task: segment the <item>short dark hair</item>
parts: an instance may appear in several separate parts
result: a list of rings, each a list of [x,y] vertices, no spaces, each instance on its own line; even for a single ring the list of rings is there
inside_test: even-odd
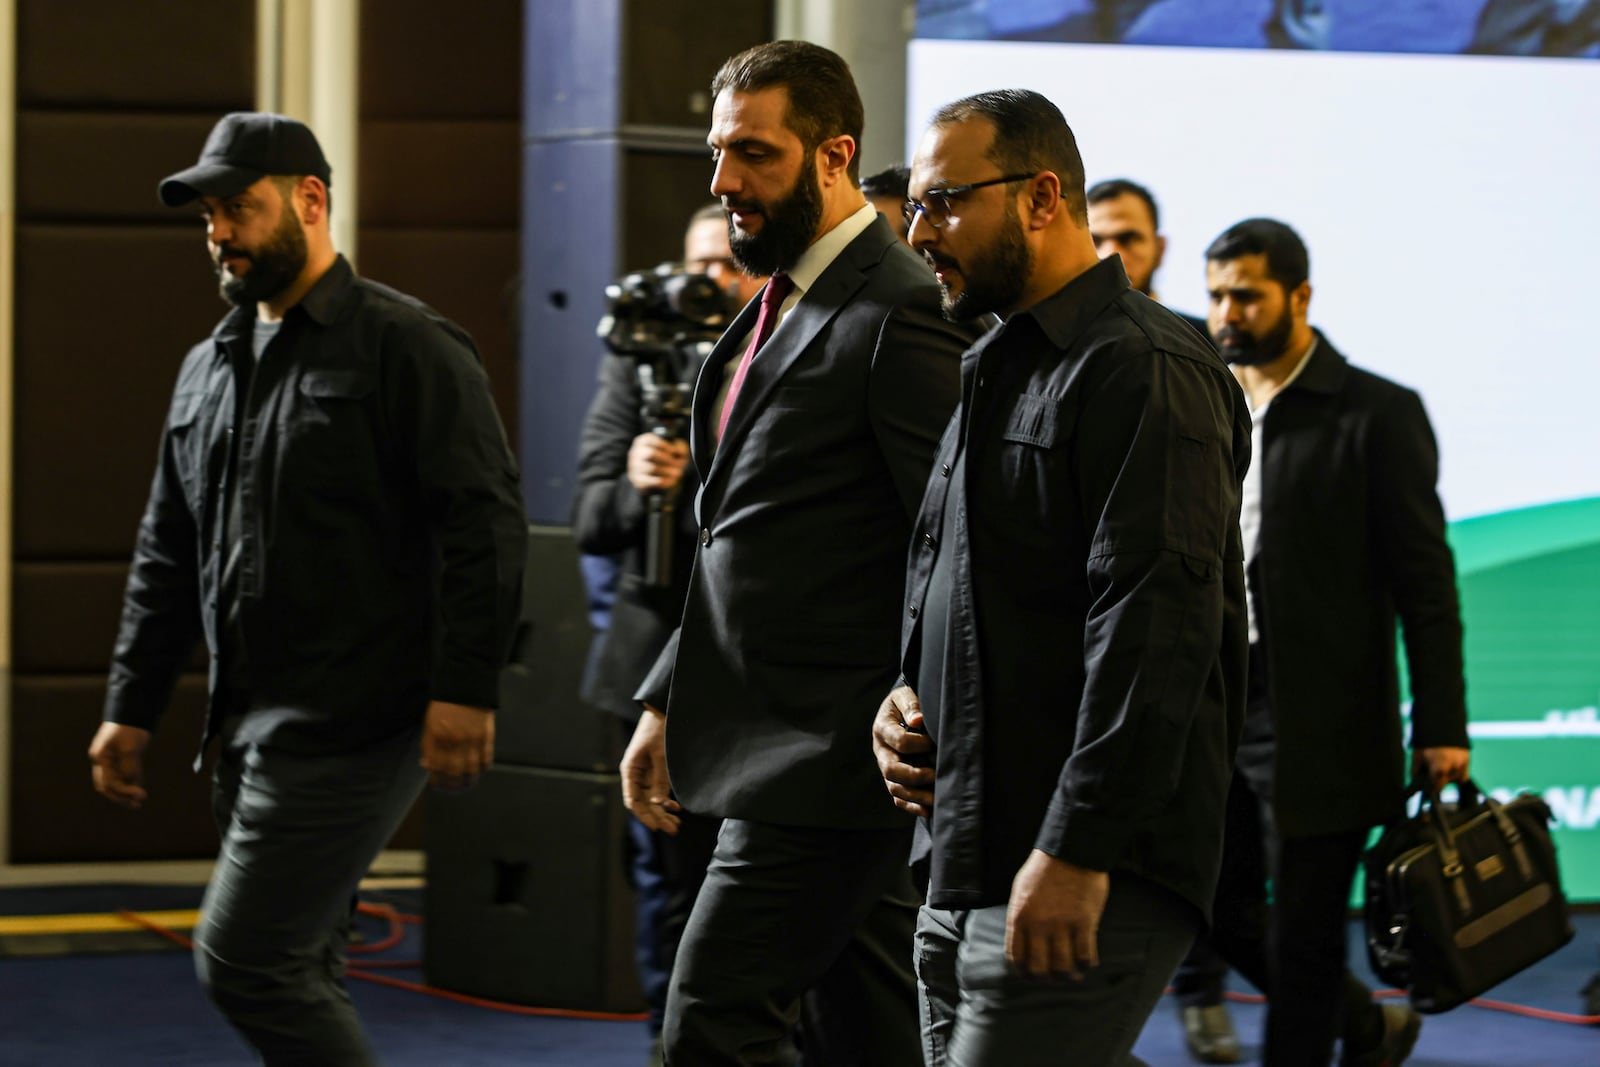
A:
[[[861,181],[861,190],[867,198],[888,197],[904,201],[909,195],[909,167],[902,164],[897,164],[868,176]]]
[[[839,55],[811,42],[784,40],[757,45],[728,59],[710,83],[713,100],[725,90],[756,92],[772,88],[787,89],[788,103],[785,124],[810,151],[827,139],[846,133],[856,141],[857,149],[846,170],[853,185],[859,181],[859,165],[864,116],[863,106],[849,67]]]
[[[932,121],[933,126],[945,126],[976,119],[986,120],[996,129],[988,158],[1006,173],[1050,171],[1058,175],[1062,196],[1074,221],[1082,225],[1086,223],[1085,181],[1083,164],[1073,132],[1059,109],[1043,95],[1028,89],[993,90],[960,99],[939,109]]]
[[[1117,178],[1098,182],[1089,188],[1086,195],[1087,204],[1093,205],[1128,195],[1136,197],[1144,202],[1151,216],[1152,228],[1155,232],[1160,233],[1159,212],[1156,201],[1148,188],[1129,179]]]
[[[291,200],[294,192],[307,175],[270,175],[269,179],[274,185],[286,203]],[[332,194],[331,187],[324,181],[324,212],[331,217],[332,209]]]
[[[1250,218],[1230,226],[1208,246],[1205,254],[1207,261],[1225,262],[1256,254],[1265,254],[1268,276],[1281,285],[1286,292],[1295,289],[1309,279],[1309,254],[1304,242],[1292,228],[1279,221],[1266,218]]]

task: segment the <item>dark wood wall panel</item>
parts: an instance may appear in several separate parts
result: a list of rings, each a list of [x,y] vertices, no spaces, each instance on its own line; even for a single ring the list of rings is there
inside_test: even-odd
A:
[[[430,0],[364,0],[361,11],[359,268],[363,274],[419,297],[473,335],[491,377],[496,402],[514,449],[518,439],[518,374],[516,315],[521,178],[520,174],[523,0],[462,0],[445,6]]]
[[[256,0],[18,0],[17,91],[14,552],[10,791],[12,820],[9,850],[13,863],[202,858],[215,850],[205,779],[191,771],[204,705],[204,677],[186,676],[152,751],[146,774],[152,800],[137,816],[118,810],[92,792],[85,753],[99,717],[123,583],[173,381],[185,349],[208,333],[222,311],[193,214],[162,209],[154,193],[160,177],[195,160],[207,130],[222,113],[254,106]]]
[[[129,812],[110,804],[92,790],[86,750],[100,719],[104,688],[102,678],[33,675],[18,677],[12,685],[11,858],[15,864],[206,858],[214,854],[218,840],[209,805],[209,777],[192,771],[205,709],[205,677],[183,677],[146,760],[145,779],[150,798],[139,812]]]
[[[497,229],[476,230],[401,228],[363,229],[361,239],[362,261],[382,264],[382,282],[426,300],[471,332],[490,378],[500,416],[512,441],[515,437],[518,376],[515,323],[518,242],[515,230]]]
[[[207,334],[224,309],[217,296],[198,224],[180,228],[25,223],[18,229],[15,369],[14,554],[24,560],[128,559],[150,482],[168,401],[184,351]]]
[[[627,73],[621,86],[622,124],[703,129],[709,126],[709,84],[727,57],[772,37],[772,4],[744,0],[625,0],[620,68]]]
[[[254,90],[256,23],[256,0],[19,0],[17,14],[18,60],[17,87],[19,106],[209,111],[249,108]]]
[[[364,118],[473,120],[488,118],[517,119],[521,112],[523,0],[362,0],[360,102]]]
[[[122,222],[140,220],[169,225],[181,214],[160,204],[155,191],[160,178],[194,159],[220,111],[188,113],[135,113],[51,110],[22,112],[17,128],[18,171],[17,212],[36,221],[59,219],[80,222]],[[194,250],[203,249],[197,221],[190,238]]]
[[[19,625],[13,635],[13,663],[18,670],[31,674],[84,673],[98,675],[106,670],[117,627],[128,569],[125,564],[109,563],[19,563],[13,572],[12,603]]]
[[[520,134],[517,118],[487,120],[366,120],[360,125],[361,227],[379,227],[400,224],[499,229],[515,228],[518,221]]]
[[[12,592],[14,611],[21,624],[13,633],[13,663],[17,670],[31,674],[89,673],[98,678],[107,668],[121,613],[122,598],[129,568],[126,563],[21,563],[14,568]],[[198,640],[188,670],[201,675],[208,669],[204,640]]]

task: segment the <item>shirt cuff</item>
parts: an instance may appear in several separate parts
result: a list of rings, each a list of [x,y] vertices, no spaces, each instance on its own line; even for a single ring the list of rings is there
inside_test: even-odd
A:
[[[1098,871],[1111,871],[1118,864],[1126,850],[1133,829],[1130,821],[1100,812],[1081,808],[1071,809],[1052,801],[1036,837],[1035,847],[1052,856],[1082,868]]]

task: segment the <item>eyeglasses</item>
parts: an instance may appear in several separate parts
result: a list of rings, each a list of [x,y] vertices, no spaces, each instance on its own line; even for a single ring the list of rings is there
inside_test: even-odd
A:
[[[1025,180],[1033,177],[1035,172],[1015,174],[962,185],[931,189],[926,192],[923,200],[908,198],[902,206],[902,215],[906,223],[908,230],[914,226],[918,215],[922,215],[933,229],[939,230],[950,217],[952,200],[976,190],[993,185]]]

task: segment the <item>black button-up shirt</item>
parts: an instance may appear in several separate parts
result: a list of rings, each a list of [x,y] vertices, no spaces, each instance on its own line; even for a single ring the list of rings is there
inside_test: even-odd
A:
[[[419,301],[357,276],[341,256],[285,318],[279,334],[256,364],[250,350],[254,308],[238,308],[186,356],[172,399],[148,504],[140,527],[109,682],[106,719],[153,729],[196,637],[204,636],[213,655],[212,679],[245,684],[252,709],[245,726],[251,737],[314,752],[357,746],[417,724],[430,698],[492,709],[519,611],[527,529],[516,472],[473,342],[462,330]],[[234,365],[252,366],[245,396],[236,402]],[[244,651],[245,664],[219,663],[232,648]],[[235,558],[224,590],[223,569],[231,551]]]
[[[1243,395],[1217,354],[1177,316],[1130,289],[1119,259],[1098,264],[1053,296],[995,328],[963,358],[963,402],[941,445],[910,553],[903,645],[905,678],[925,677],[919,658],[938,643],[922,627],[942,627],[945,662],[937,698],[935,803],[922,838],[932,849],[930,904],[964,909],[1005,903],[1015,873],[1033,847],[1092,870],[1128,871],[1167,886],[1208,915],[1220,857],[1224,803],[1243,710],[1246,644],[1238,496],[1249,453],[1250,423]],[[928,596],[939,557],[950,576],[947,598]]]

